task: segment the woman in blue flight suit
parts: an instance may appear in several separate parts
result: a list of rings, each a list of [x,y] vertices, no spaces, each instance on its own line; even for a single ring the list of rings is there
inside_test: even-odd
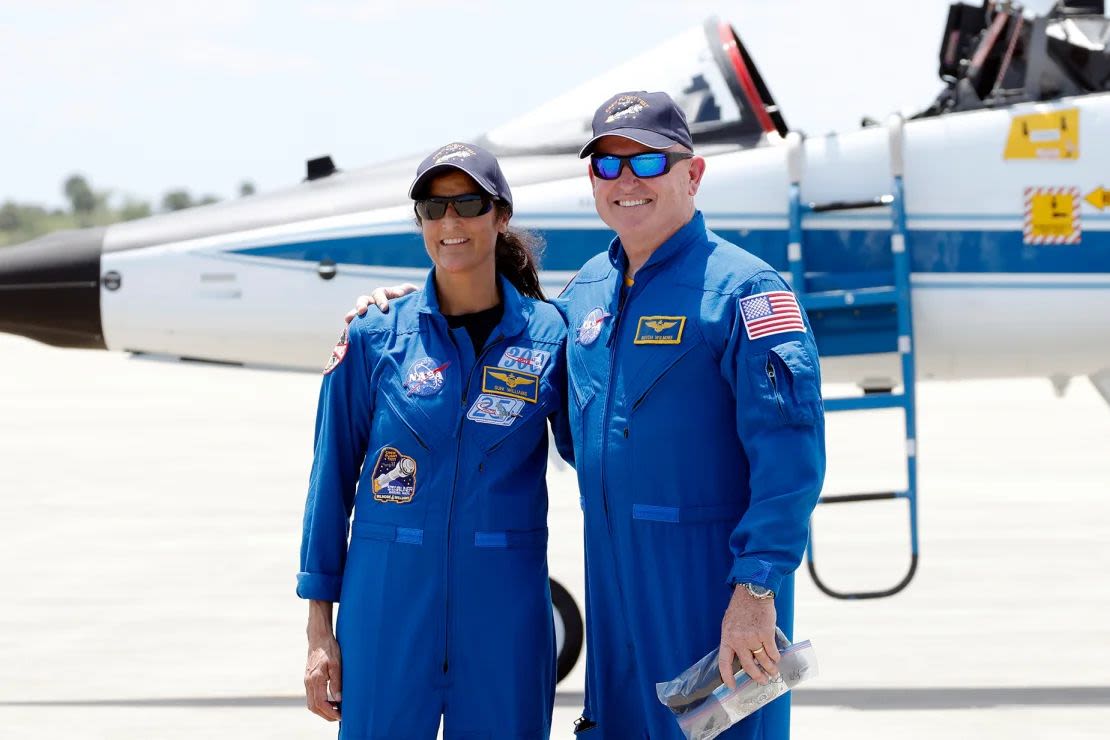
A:
[[[426,248],[434,264],[424,289],[394,303],[388,315],[374,312],[353,321],[336,346],[325,371],[317,414],[315,452],[306,507],[297,594],[310,601],[308,663],[305,680],[309,709],[332,721],[341,717],[340,739],[434,738],[442,714],[445,738],[548,738],[555,683],[555,648],[546,556],[547,532],[547,423],[550,418],[560,452],[570,459],[571,442],[565,419],[565,324],[555,308],[544,302],[528,238],[507,229],[512,210],[511,192],[494,157],[477,146],[456,143],[441,148],[422,162],[410,190]],[[331,623],[332,602],[340,603],[334,638]]]

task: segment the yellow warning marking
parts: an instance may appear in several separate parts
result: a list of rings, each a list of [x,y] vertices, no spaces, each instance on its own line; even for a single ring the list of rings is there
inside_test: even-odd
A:
[[[1110,191],[1103,187],[1099,187],[1089,193],[1085,196],[1085,200],[1093,206],[1101,210],[1106,207],[1110,206]]]
[[[1025,193],[1025,209],[1024,242],[1028,244],[1072,244],[1079,243],[1081,234],[1079,211],[1079,189],[1072,187],[1043,187],[1039,188],[1026,188]]]
[[[1050,112],[1018,115],[1013,118],[1004,153],[1004,159],[1034,159],[1073,160],[1079,158],[1079,110],[1074,108]]]

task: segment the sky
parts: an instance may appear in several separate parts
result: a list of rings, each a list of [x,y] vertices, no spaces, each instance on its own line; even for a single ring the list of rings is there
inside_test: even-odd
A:
[[[551,3],[520,0],[320,0],[239,0],[0,1],[0,200],[63,206],[62,181],[72,173],[83,173],[97,189],[111,189],[117,203],[126,196],[158,202],[165,191],[183,186],[195,195],[234,196],[241,181],[250,179],[262,192],[291,185],[303,178],[305,159],[329,153],[341,168],[352,169],[401,156],[426,153],[448,141],[474,137],[715,15],[733,23],[790,125],[812,135],[858,127],[862,115],[880,118],[896,110],[915,111],[927,106],[943,86],[936,74],[938,49],[949,3],[942,0],[560,0]],[[1026,9],[1043,13],[1053,0],[1028,0]]]

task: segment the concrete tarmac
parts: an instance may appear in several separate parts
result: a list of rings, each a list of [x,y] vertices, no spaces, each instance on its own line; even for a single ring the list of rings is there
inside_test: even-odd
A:
[[[0,558],[5,565],[0,613],[0,737],[133,740],[152,738],[330,738],[337,729],[304,710],[303,689],[305,605],[293,593],[319,376],[52,348],[0,334]],[[845,602],[821,595],[803,569],[799,574],[796,637],[812,639],[820,661],[820,677],[794,692],[794,738],[1107,738],[1110,734],[1110,485],[1110,410],[1086,380],[1077,380],[1059,400],[1047,380],[924,383],[919,387],[920,568],[909,588],[891,599]],[[904,503],[885,502],[821,507],[814,521],[820,576],[839,589],[877,589],[897,582],[908,563],[908,527]],[[887,490],[902,485],[902,438],[898,412],[830,416],[828,492]],[[582,601],[580,514],[565,472],[553,475],[551,571]],[[558,690],[553,738],[566,740],[581,709],[582,661]]]

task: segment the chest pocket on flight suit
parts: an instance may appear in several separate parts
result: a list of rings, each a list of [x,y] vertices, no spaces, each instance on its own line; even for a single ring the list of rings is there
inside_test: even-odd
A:
[[[453,432],[458,406],[457,398],[453,399],[453,386],[448,382],[433,396],[408,395],[403,386],[403,378],[394,374],[383,378],[377,387],[374,415],[371,421],[370,438],[360,480],[360,494],[356,509],[356,521],[381,523],[406,528],[423,528],[433,490],[441,477],[435,468],[443,463],[434,451],[442,450]],[[390,447],[403,457],[411,458],[415,463],[415,478],[410,500],[382,494],[375,482],[379,464],[387,468],[395,453],[387,452]],[[431,414],[451,419],[436,426]]]
[[[734,428],[735,409],[732,392],[722,375],[718,362],[704,341],[697,323],[688,320],[679,344],[631,345],[621,348],[639,361],[626,363],[620,371],[631,377],[625,386],[629,417],[630,475],[649,482],[634,494],[631,516],[637,520],[682,524],[724,521],[734,524],[740,510],[739,503],[729,499],[727,486],[712,484],[722,477],[722,464],[719,446],[719,430]],[[691,537],[702,537],[706,532],[700,531]]]
[[[822,411],[818,373],[816,364],[803,342],[795,340],[778,344],[764,351],[753,352],[748,359],[748,370],[756,396],[755,400],[759,407],[761,421],[772,426],[804,426],[816,423]]]
[[[547,415],[551,412],[553,395],[545,375],[538,390],[536,404],[524,401],[508,426],[480,422],[468,417],[465,421],[467,435],[482,452],[478,465],[478,475],[483,493],[480,505],[482,510],[481,531],[475,543],[483,547],[543,547],[546,543],[546,504],[544,475],[546,457]],[[511,402],[510,398],[488,394],[496,403]],[[509,408],[516,404],[506,403],[504,407]]]
[[[572,395],[568,401],[583,410],[597,393],[602,383],[607,382],[609,367],[609,349],[605,344],[606,336],[601,336],[589,345],[578,344],[573,328],[568,339],[568,386]]]

